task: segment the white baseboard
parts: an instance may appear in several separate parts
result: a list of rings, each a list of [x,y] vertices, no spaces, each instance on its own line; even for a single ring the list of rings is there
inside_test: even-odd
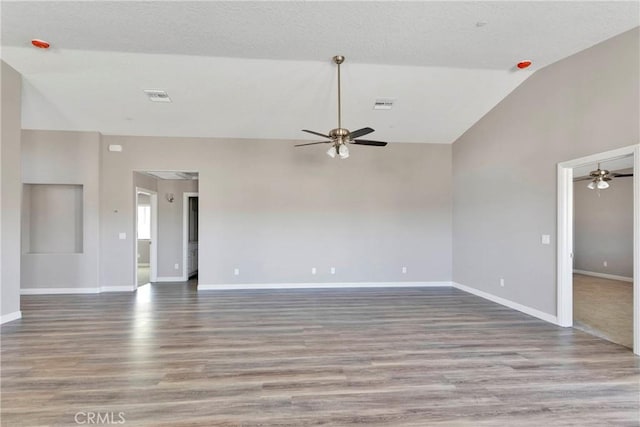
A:
[[[506,299],[498,296],[454,282],[452,282],[453,287],[480,297],[507,307],[524,313],[542,320],[558,325],[558,317],[541,311]]]
[[[132,292],[134,291],[133,286],[109,286],[107,287],[102,287],[100,288],[100,292]]]
[[[22,315],[21,311],[18,311],[4,315],[0,317],[0,324],[2,324],[16,320],[21,318],[23,316]]]
[[[133,292],[133,286],[108,286],[110,287],[92,288],[24,288],[20,290],[20,295],[44,295],[67,294],[96,294],[106,292]]]
[[[156,283],[159,282],[185,282],[184,278],[181,276],[175,276],[173,277],[166,276],[162,277],[157,277],[155,281]]]
[[[20,293],[22,295],[41,295],[64,294],[96,294],[100,292],[100,288],[21,288]]]
[[[589,276],[608,279],[629,282],[633,283],[633,277],[628,277],[610,274],[594,272],[582,270],[578,270],[574,269],[573,271],[574,273]]]
[[[345,283],[267,283],[245,284],[198,284],[198,290],[232,290],[285,289],[314,289],[337,288],[393,288],[416,287],[452,287],[451,282],[347,282]]]

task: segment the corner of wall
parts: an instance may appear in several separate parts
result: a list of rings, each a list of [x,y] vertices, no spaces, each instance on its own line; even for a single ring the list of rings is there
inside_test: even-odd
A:
[[[21,279],[20,264],[21,242],[20,228],[21,218],[21,163],[20,159],[21,145],[21,112],[22,90],[22,76],[4,61],[1,61],[1,93],[0,120],[2,124],[0,131],[0,204],[2,213],[0,219],[0,285],[1,301],[0,314],[2,320],[20,318],[20,283]]]

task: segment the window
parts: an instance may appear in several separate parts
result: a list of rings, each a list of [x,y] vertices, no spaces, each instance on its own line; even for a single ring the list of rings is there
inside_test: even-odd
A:
[[[151,207],[147,205],[138,206],[138,213],[137,236],[138,239],[150,239],[151,235]]]

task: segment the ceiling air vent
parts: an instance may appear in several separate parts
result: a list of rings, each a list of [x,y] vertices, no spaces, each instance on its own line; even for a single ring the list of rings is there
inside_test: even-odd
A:
[[[391,110],[394,104],[395,100],[396,99],[388,98],[378,98],[380,99],[376,99],[373,109],[376,110]]]
[[[171,102],[171,98],[169,96],[166,91],[160,90],[144,90],[144,92],[148,97],[150,101],[155,102]]]

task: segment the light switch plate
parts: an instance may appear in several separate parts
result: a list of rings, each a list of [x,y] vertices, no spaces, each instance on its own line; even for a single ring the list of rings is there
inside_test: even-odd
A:
[[[541,243],[545,245],[549,245],[551,243],[550,236],[551,235],[542,235],[541,238]]]
[[[121,232],[120,234],[119,232],[119,239],[122,240],[126,240],[126,234],[125,232]]]

